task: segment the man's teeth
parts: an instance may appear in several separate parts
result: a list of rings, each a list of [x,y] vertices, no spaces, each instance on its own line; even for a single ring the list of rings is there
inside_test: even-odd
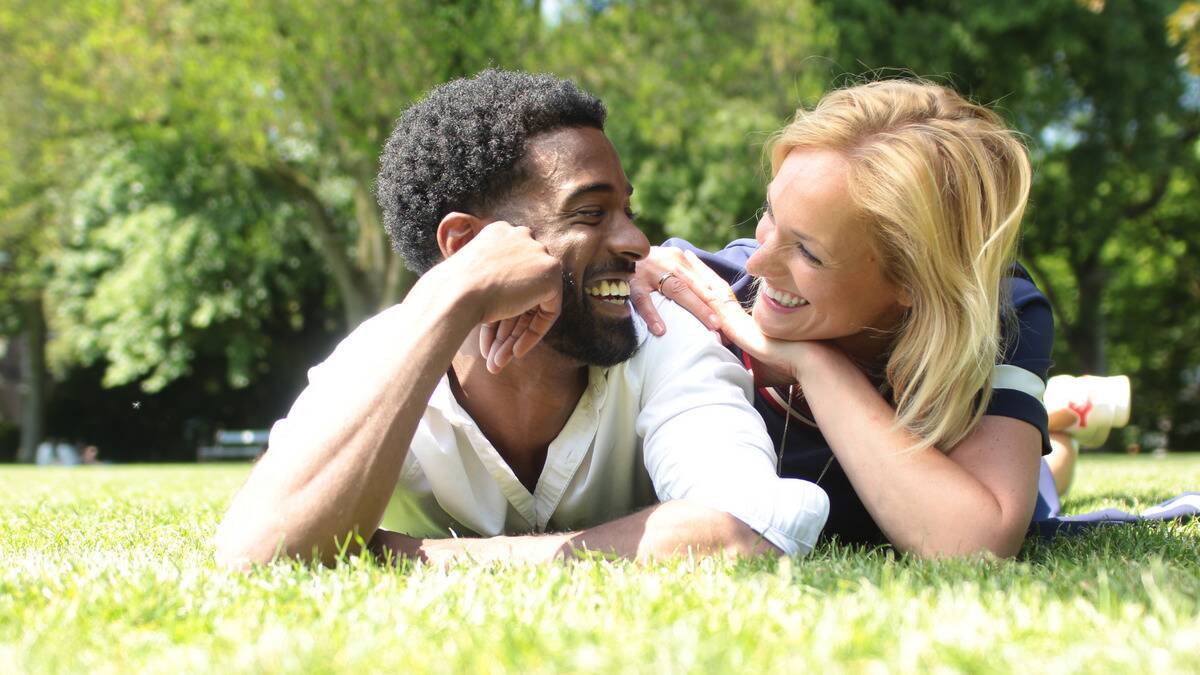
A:
[[[630,292],[630,288],[628,282],[619,280],[609,281],[599,281],[598,283],[585,289],[586,293],[589,295],[614,304],[624,304],[628,299]]]
[[[792,307],[807,305],[808,301],[800,297],[772,287],[764,283],[763,288],[763,293],[781,305],[791,308]]]

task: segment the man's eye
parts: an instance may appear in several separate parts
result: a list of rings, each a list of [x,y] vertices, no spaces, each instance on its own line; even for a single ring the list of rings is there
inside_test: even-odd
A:
[[[574,212],[576,216],[587,218],[600,218],[604,216],[604,210],[585,209]]]
[[[640,214],[631,208],[625,208],[625,215],[632,221],[636,221]]]

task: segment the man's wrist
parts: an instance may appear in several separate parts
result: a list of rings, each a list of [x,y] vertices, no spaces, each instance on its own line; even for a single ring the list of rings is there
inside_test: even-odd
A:
[[[468,322],[472,328],[482,322],[485,304],[484,300],[487,293],[479,279],[473,273],[469,266],[460,264],[459,256],[453,256],[429,269],[425,274],[420,277],[410,293],[415,292],[427,298],[438,310],[453,310],[452,316]]]

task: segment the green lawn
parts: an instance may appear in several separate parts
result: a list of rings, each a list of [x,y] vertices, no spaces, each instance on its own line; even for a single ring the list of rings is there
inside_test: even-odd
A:
[[[294,672],[407,671],[794,672],[801,671],[1200,672],[1200,523],[1122,527],[1048,545],[1028,545],[1017,562],[925,562],[828,546],[801,560],[738,562],[698,559],[646,567],[597,561],[534,567],[384,568],[358,559],[331,570],[281,564],[243,575],[216,570],[208,543],[224,505],[245,475],[246,466],[205,466],[0,469],[0,672]],[[1200,489],[1200,454],[1166,458],[1085,457],[1068,511],[1111,506],[1138,509],[1188,489]]]

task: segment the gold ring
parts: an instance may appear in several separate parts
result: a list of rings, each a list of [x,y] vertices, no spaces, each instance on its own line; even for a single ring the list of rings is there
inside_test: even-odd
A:
[[[658,290],[660,294],[664,294],[663,291],[663,286],[666,281],[670,278],[676,276],[674,272],[669,271],[662,273],[659,278],[657,284]]]

